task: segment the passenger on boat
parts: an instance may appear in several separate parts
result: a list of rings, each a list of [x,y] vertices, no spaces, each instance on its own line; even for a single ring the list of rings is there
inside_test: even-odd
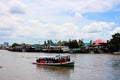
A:
[[[58,59],[52,58],[41,59],[37,59],[36,62],[41,63],[58,63],[69,62],[70,61],[70,57],[68,55],[67,57],[57,58]]]
[[[41,58],[40,63],[45,63],[45,61],[46,60],[42,59]]]

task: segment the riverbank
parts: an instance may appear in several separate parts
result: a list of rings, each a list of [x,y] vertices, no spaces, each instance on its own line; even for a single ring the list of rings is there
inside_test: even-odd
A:
[[[27,53],[50,53],[55,54],[53,53],[64,54],[69,54],[67,53],[72,54],[112,54],[117,55],[119,54],[115,54],[111,52],[92,52],[94,51],[87,52],[77,51],[73,52],[69,52],[57,51],[28,51],[30,52],[24,51],[17,51],[4,49],[0,49],[0,50],[11,51],[9,52],[14,52]]]
[[[70,48],[67,46],[55,46],[43,47],[39,47],[39,48],[28,46],[30,47],[24,47],[18,46],[16,47],[12,47],[6,48],[6,50],[16,52],[38,52],[51,53],[110,53],[110,52],[103,48],[96,47],[92,46],[94,47],[89,46],[91,47],[84,47],[84,46],[80,48]]]

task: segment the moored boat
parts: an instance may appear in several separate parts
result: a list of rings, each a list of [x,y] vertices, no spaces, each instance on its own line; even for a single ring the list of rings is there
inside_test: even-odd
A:
[[[57,66],[70,67],[74,67],[74,61],[72,61],[70,60],[70,56],[69,55],[67,56],[62,56],[58,55],[54,57],[38,57],[36,58],[36,62],[33,62],[33,64],[42,65],[53,66]]]
[[[118,52],[113,52],[114,55],[120,55],[120,51]]]

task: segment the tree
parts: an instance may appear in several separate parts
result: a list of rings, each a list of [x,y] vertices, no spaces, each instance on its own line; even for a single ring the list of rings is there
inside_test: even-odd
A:
[[[55,45],[53,41],[51,40],[49,40],[47,41],[48,45],[53,46]]]
[[[44,41],[44,45],[50,46],[54,46],[56,44],[51,40],[46,40],[48,41]]]
[[[116,34],[112,35],[112,39],[111,40],[107,42],[107,46],[110,51],[112,52],[120,50],[120,33],[114,33]]]
[[[19,44],[17,43],[13,43],[12,46],[13,47],[19,46]]]
[[[68,46],[69,44],[69,48],[79,48],[79,46],[77,42],[77,40],[71,40],[73,41],[69,41]]]
[[[79,39],[78,44],[79,47],[84,46],[84,44],[82,40],[80,40]]]
[[[90,46],[92,44],[92,40],[90,40]]]
[[[44,46],[47,46],[47,44],[45,40],[44,42]]]
[[[55,44],[58,46],[62,46],[63,45],[61,41],[60,40]]]

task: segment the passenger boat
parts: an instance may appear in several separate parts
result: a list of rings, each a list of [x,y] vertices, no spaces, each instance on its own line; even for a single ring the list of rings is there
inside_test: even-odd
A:
[[[57,66],[70,67],[74,67],[74,61],[72,61],[70,60],[70,56],[69,55],[65,56],[62,56],[58,55],[54,57],[38,57],[36,58],[36,62],[33,62],[33,64],[42,65],[53,66]]]

